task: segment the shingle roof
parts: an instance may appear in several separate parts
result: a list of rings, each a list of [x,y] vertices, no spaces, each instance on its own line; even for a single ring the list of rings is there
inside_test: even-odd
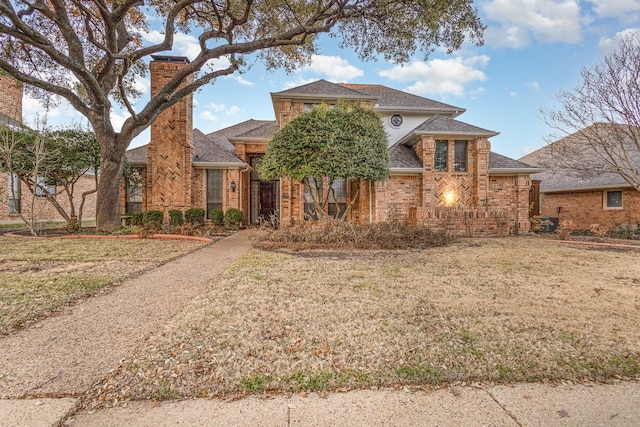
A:
[[[255,131],[256,135],[262,133],[266,135],[275,124],[275,121],[249,120],[208,134],[205,134],[197,129],[193,129],[193,140],[194,154],[193,161],[196,163],[213,163],[236,164],[241,165],[245,163],[235,155],[234,147],[229,138]],[[147,145],[127,150],[126,155],[129,162],[133,164],[146,164],[147,160]]]
[[[489,172],[499,170],[503,171],[514,170],[518,170],[523,171],[527,170],[536,171],[540,170],[540,168],[530,165],[521,161],[510,158],[499,154],[494,152],[490,152],[489,159]]]
[[[448,135],[455,134],[481,136],[494,136],[499,133],[489,130],[488,130],[463,122],[447,117],[440,115],[434,115],[413,130],[414,134],[423,134]]]
[[[376,109],[410,109],[447,112],[457,115],[465,111],[465,109],[440,102],[398,90],[381,85],[353,84],[343,83],[340,85],[374,97],[378,99]]]
[[[242,133],[229,138],[234,139],[244,139],[242,138],[251,139],[266,139],[268,140],[272,138],[278,130],[278,126],[276,122],[272,121],[273,122],[267,122],[262,125],[249,130],[243,133]]]
[[[591,139],[597,138],[604,143],[612,143],[612,147],[617,147],[621,144],[626,147],[627,154],[632,161],[634,172],[640,169],[640,154],[634,142],[627,137],[628,132],[639,132],[638,128],[632,128],[624,125],[597,123],[559,140],[545,146],[523,157],[519,160],[545,168],[546,171],[530,176],[534,179],[541,181],[540,190],[544,192],[575,191],[627,187],[631,186],[619,174],[613,171],[611,166],[600,157],[595,147],[586,142],[587,137]]]
[[[2,112],[0,112],[0,125],[3,125],[21,127],[21,123],[8,115]]]
[[[217,144],[214,138],[207,136],[198,129],[194,129],[193,134],[193,163],[222,163],[243,165],[245,163],[232,152],[225,150]]]
[[[342,85],[329,82],[325,80],[320,80],[300,86],[278,92],[272,93],[272,96],[282,97],[283,96],[311,96],[321,98],[334,98],[357,99],[375,99],[375,97],[362,92],[351,89]]]
[[[129,163],[134,164],[146,164],[147,160],[147,145],[142,146],[127,150],[125,154],[127,159]]]
[[[402,168],[422,168],[423,166],[422,162],[417,156],[413,148],[397,143],[389,148],[390,163],[390,167],[395,169]]]

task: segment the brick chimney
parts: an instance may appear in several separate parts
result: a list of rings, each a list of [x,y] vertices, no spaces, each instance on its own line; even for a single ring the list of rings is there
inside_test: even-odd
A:
[[[11,77],[0,72],[0,112],[14,119],[19,122],[22,122],[22,109],[23,87],[22,83],[16,80]]]
[[[188,95],[168,109],[163,111],[151,127],[151,140],[148,146],[147,155],[147,209],[157,209],[163,211],[166,216],[169,209],[185,209],[191,207],[192,187],[192,161],[193,153],[192,140],[193,132],[192,109],[192,95]],[[154,55],[150,64],[151,80],[151,96],[156,95],[174,75],[190,61],[185,57]],[[188,82],[194,79],[190,76]]]

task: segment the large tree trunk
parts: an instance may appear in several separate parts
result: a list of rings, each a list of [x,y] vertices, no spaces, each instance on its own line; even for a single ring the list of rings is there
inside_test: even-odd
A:
[[[96,133],[101,146],[101,161],[96,204],[96,231],[103,233],[110,233],[121,226],[120,211],[120,193],[124,162],[125,152],[129,142],[121,139],[117,133],[110,138]]]

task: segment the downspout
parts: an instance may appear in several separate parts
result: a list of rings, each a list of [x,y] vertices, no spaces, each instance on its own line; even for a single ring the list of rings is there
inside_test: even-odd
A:
[[[239,179],[238,188],[239,186],[238,195],[238,207],[242,212],[243,204],[242,206],[243,200],[242,195],[243,193],[242,188],[243,190],[243,185],[244,181],[243,177],[243,173],[247,172],[250,168],[249,164],[248,166],[243,169],[239,169]],[[242,215],[246,218],[248,218],[246,214]]]

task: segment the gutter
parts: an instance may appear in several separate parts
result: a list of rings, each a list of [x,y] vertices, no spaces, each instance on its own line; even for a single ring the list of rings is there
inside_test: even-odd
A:
[[[595,186],[577,187],[573,187],[557,189],[545,189],[541,188],[540,191],[542,193],[551,193],[574,192],[579,192],[596,191],[616,189],[633,189],[634,187],[626,183],[606,185]]]
[[[530,168],[496,168],[494,169],[489,169],[489,175],[502,175],[523,174],[532,174],[542,172],[546,169]]]
[[[423,172],[423,168],[390,168],[389,171],[390,175],[411,175],[422,174]]]
[[[222,168],[231,169],[240,168],[248,165],[243,162],[192,162],[192,166],[198,168]]]

